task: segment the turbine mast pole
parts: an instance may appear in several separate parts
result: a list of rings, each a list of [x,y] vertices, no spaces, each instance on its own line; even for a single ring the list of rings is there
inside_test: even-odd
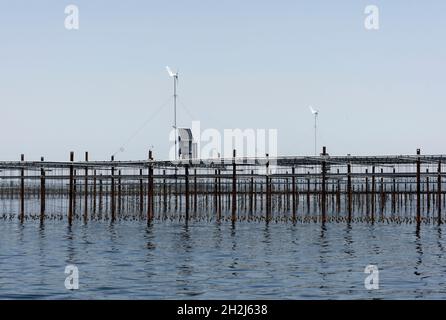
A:
[[[176,103],[177,98],[176,87],[177,79],[178,75],[176,73],[173,78],[174,84],[174,121],[175,139],[175,160],[177,160],[177,156],[178,152],[177,143],[178,136],[177,127],[177,116]]]
[[[314,146],[314,152],[316,157],[317,155],[317,115],[319,114],[315,113],[314,116],[315,116],[314,123],[314,141],[315,139]]]

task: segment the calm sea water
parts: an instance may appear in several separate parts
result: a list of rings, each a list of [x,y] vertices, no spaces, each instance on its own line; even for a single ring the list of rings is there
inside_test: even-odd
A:
[[[66,221],[46,221],[42,227],[38,221],[27,221],[22,225],[16,220],[0,220],[0,299],[258,299],[404,299],[408,298],[435,299],[446,299],[445,227],[423,224],[418,232],[414,224],[327,223],[324,227],[316,223],[277,223],[245,222],[189,222],[187,226],[182,222],[155,221],[149,227],[142,221],[89,221],[86,225],[77,220],[72,227],[68,227]],[[379,269],[379,290],[366,290],[364,286],[365,266],[375,264]],[[68,264],[77,265],[79,272],[79,290],[67,290],[63,284],[67,275],[63,272]]]

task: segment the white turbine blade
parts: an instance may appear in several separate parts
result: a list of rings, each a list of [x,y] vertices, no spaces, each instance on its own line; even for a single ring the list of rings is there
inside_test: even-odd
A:
[[[319,111],[314,109],[312,106],[309,106],[309,108],[310,110],[313,115],[318,115]]]
[[[310,106],[309,107],[309,108],[312,114],[314,114],[318,112],[312,108],[314,107]]]
[[[172,71],[169,66],[166,66],[166,69],[170,77],[176,76],[175,75]]]

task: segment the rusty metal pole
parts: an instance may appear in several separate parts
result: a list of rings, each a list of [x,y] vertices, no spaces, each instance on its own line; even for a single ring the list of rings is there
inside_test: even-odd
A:
[[[144,200],[143,193],[144,193],[143,188],[143,177],[142,179],[143,173],[143,169],[140,169],[139,189],[139,208],[141,213],[143,212],[144,202],[143,198]]]
[[[175,196],[175,211],[179,210],[178,209],[178,177],[177,172],[178,174],[178,169],[179,168],[175,167],[175,176],[174,174],[175,180],[174,194]]]
[[[189,219],[189,207],[190,203],[189,202],[190,198],[189,191],[189,165],[185,165],[185,169],[184,167],[185,173],[185,203],[186,217],[186,221],[190,220]]]
[[[393,168],[393,172],[392,187],[392,212],[396,213],[396,180],[395,178],[396,172],[395,168]]]
[[[375,207],[375,197],[376,193],[375,176],[375,166],[372,166],[372,177],[371,184],[372,182],[371,191],[371,199],[372,197],[371,204],[371,214],[372,222],[374,221]]]
[[[118,213],[121,213],[122,207],[122,185],[121,170],[118,170],[118,209]]]
[[[348,203],[348,221],[351,221],[352,211],[352,191],[351,172],[351,165],[352,164],[348,163],[347,168],[347,185]]]
[[[366,215],[368,218],[369,212],[369,182],[368,173],[368,169],[365,169],[365,193],[366,211]]]
[[[167,212],[167,190],[166,175],[166,170],[163,170],[163,211],[166,212]]]
[[[426,189],[425,194],[426,192],[427,206],[427,212],[430,212],[430,191],[429,180],[429,176],[427,175],[426,178]],[[429,173],[429,169],[427,167],[426,172],[428,174]]]
[[[442,203],[441,205],[442,196],[441,198],[442,188],[441,169],[441,162],[439,162],[438,164],[438,168],[437,187],[437,201],[438,219],[438,224],[441,224],[441,209]]]
[[[43,167],[41,168],[40,195],[40,218],[41,222],[43,222],[45,214],[45,172],[45,168]],[[44,157],[41,157],[41,162],[45,161],[44,160]]]
[[[250,214],[253,214],[254,208],[253,206],[254,202],[254,170],[251,170],[250,184],[249,193],[249,210]]]
[[[73,179],[74,173],[74,166],[71,164],[69,168],[69,203],[68,218],[68,222],[70,226],[72,223],[73,210],[73,206],[74,182],[74,177]],[[72,150],[70,153],[70,162],[73,162],[74,160],[74,153]]]
[[[309,213],[310,209],[310,194],[311,190],[310,192],[311,187],[310,180],[310,173],[308,170],[307,175],[308,175],[307,182],[307,210]]]
[[[221,219],[222,209],[222,194],[221,177],[221,171],[222,170],[218,169],[218,217],[219,221]]]
[[[97,212],[96,211],[96,198],[97,196],[96,191],[97,185],[96,170],[93,170],[93,176],[94,174],[93,183],[93,213]]]
[[[197,210],[198,194],[197,174],[197,169],[194,169],[194,211],[196,214]]]
[[[76,210],[77,200],[76,202],[77,196],[77,169],[74,169],[73,182],[73,216],[76,216]]]
[[[214,209],[217,214],[218,212],[218,170],[215,169],[214,172],[214,205]]]
[[[236,172],[236,151],[235,149],[233,150],[232,171],[233,171],[232,176],[232,221],[235,221],[236,219],[237,198],[237,190],[236,185],[237,187]]]
[[[326,170],[327,172],[326,165],[326,160],[322,161],[321,172],[322,177],[321,186],[321,193],[322,219],[322,223],[326,223]],[[325,159],[326,151],[326,147],[324,146],[322,150],[322,157],[324,157]]]
[[[420,197],[421,189],[421,164],[420,153],[420,149],[417,149],[417,153],[416,168],[417,172],[416,173],[416,187],[417,197],[416,206],[417,204],[416,213],[416,221],[418,225],[421,221],[421,201]]]
[[[103,187],[102,172],[99,179],[99,202],[98,206],[99,212],[102,212],[103,204]]]
[[[384,184],[383,172],[383,168],[381,168],[380,188],[380,199],[381,207],[380,205],[381,218],[385,217],[384,216],[385,197]]]
[[[85,169],[84,192],[84,220],[87,220],[88,212],[88,168],[86,165]],[[88,152],[85,152],[85,162],[88,162],[89,158],[88,156]]]
[[[336,198],[337,213],[339,213],[341,210],[341,190],[339,174],[339,169],[337,169],[337,175]]]
[[[296,185],[295,172],[295,168],[293,165],[292,170],[292,207],[293,221],[296,221],[297,208],[296,197],[297,199],[296,190]]]
[[[20,184],[20,221],[23,222],[24,220],[25,205],[24,196],[25,191],[23,190],[25,189],[24,185],[24,181],[25,171],[23,167],[22,167],[20,171],[20,177],[21,175]],[[25,161],[24,160],[24,154],[21,154],[21,162]]]
[[[271,183],[269,175],[269,160],[267,160],[266,165],[266,221],[269,221],[271,213]],[[266,154],[266,158],[268,159],[268,154]]]
[[[114,177],[115,173],[115,169],[113,165],[112,164],[111,171],[111,207],[112,221],[115,221],[116,218],[115,213],[116,215],[115,198],[115,179]],[[112,163],[114,160],[114,156],[112,156],[111,159]]]
[[[148,189],[147,210],[147,220],[149,224],[152,219],[153,217],[153,167],[151,163],[153,159],[152,152],[153,151],[149,150],[149,154],[148,179]]]

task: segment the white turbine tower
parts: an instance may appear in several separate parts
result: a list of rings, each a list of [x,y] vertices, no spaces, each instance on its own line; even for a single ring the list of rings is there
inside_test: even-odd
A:
[[[314,109],[312,106],[309,106],[309,108],[311,112],[314,116],[314,149],[315,157],[317,154],[317,119],[319,111]]]
[[[178,151],[177,144],[178,135],[177,128],[177,112],[176,110],[177,94],[176,92],[178,80],[178,70],[175,74],[169,67],[170,66],[166,66],[166,69],[169,75],[169,76],[173,78],[174,100],[174,121],[173,126],[175,133],[175,160],[177,160],[177,155]]]

